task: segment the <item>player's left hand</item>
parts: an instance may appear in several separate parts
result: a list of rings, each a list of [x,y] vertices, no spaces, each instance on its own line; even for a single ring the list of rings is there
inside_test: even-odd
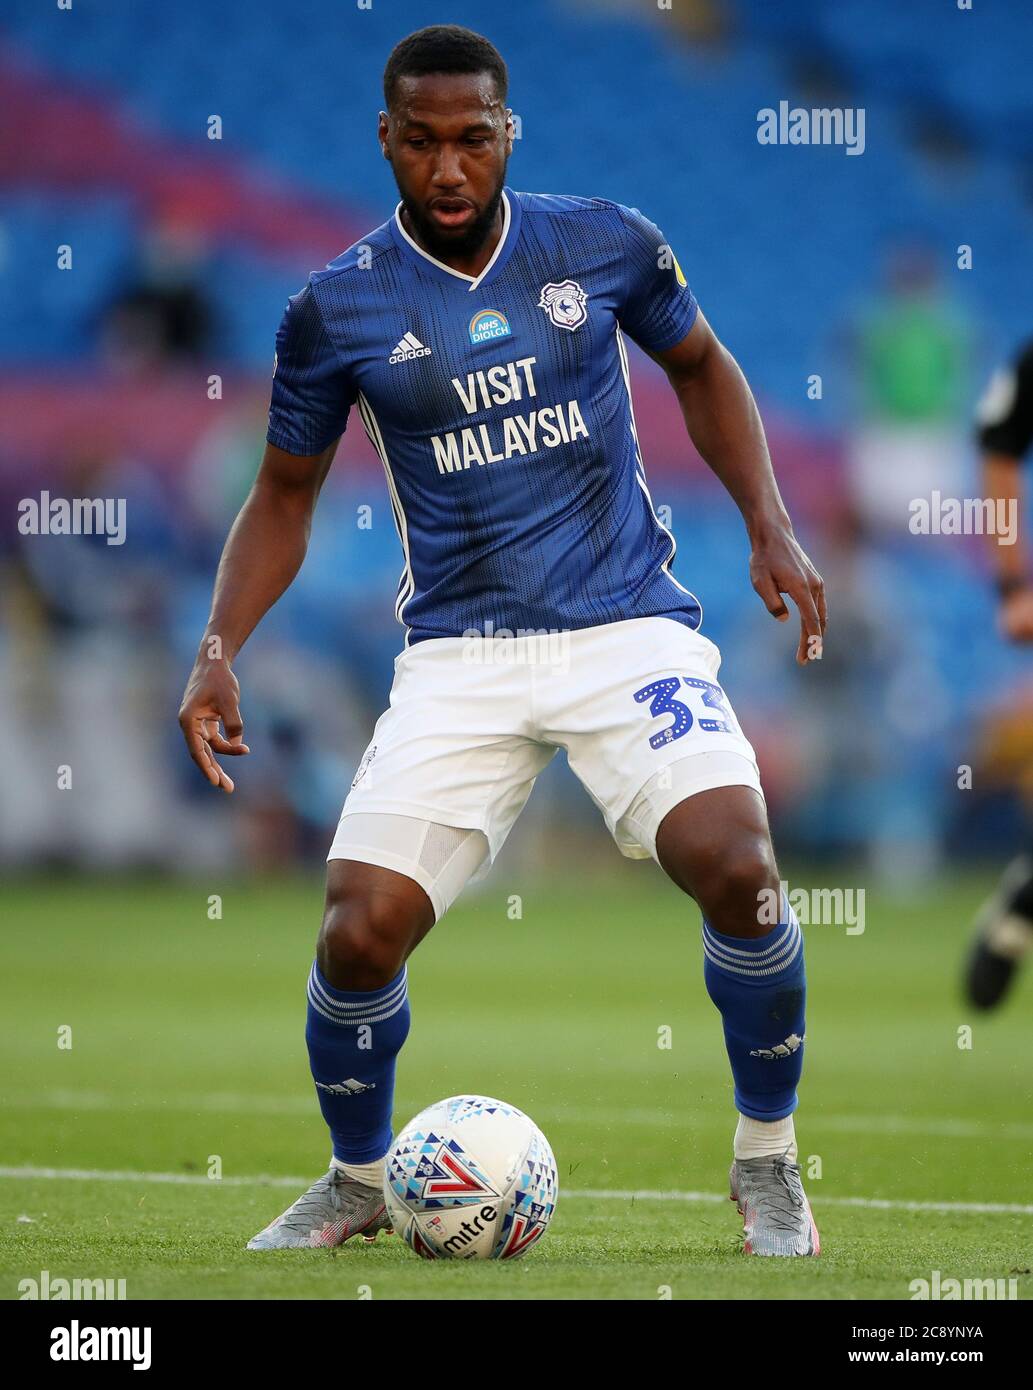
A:
[[[750,577],[754,588],[772,615],[780,622],[788,621],[789,611],[782,596],[787,595],[797,606],[800,617],[800,639],[796,656],[799,665],[821,658],[827,615],[824,582],[796,540],[788,523],[754,536],[750,563]]]

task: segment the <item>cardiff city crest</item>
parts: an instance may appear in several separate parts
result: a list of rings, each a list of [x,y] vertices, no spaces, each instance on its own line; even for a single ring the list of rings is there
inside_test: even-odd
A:
[[[583,324],[587,319],[587,295],[575,281],[568,280],[558,283],[548,283],[542,287],[538,307],[545,311],[554,325],[573,331]]]

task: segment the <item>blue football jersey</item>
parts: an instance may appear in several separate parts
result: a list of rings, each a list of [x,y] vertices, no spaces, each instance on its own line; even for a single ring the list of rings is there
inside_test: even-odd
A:
[[[353,404],[383,465],[405,562],[395,606],[409,643],[434,637],[566,630],[661,614],[698,628],[700,603],[671,573],[675,542],[654,513],[636,436],[624,333],[649,350],[662,351],[684,339],[696,317],[697,303],[659,229],[638,212],[606,200],[520,193],[505,189],[503,233],[490,262],[477,278],[456,272],[422,250],[407,234],[399,214],[343,253],[289,301],[278,334],[267,440],[293,455],[316,455],[341,436]]]

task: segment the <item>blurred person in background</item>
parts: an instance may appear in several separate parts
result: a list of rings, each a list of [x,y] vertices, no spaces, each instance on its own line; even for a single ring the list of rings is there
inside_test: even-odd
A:
[[[197,362],[213,346],[214,314],[202,281],[207,252],[204,236],[187,218],[168,216],[159,220],[145,237],[138,266],[126,277],[126,282],[107,308],[101,330],[103,354],[115,368],[136,373],[171,364]]]
[[[964,400],[970,334],[964,317],[942,292],[931,253],[915,244],[892,247],[887,260],[885,292],[855,326],[852,336],[854,367],[861,391],[860,421],[852,440],[848,461],[851,490],[860,521],[873,537],[904,533],[911,500],[938,490],[949,497],[963,495],[965,453],[958,440],[957,422]]]
[[[23,843],[34,858],[103,869],[166,861],[168,828],[175,804],[170,794],[171,771],[154,736],[151,708],[160,695],[166,652],[168,569],[176,563],[180,541],[173,507],[155,477],[105,438],[88,445],[73,437],[66,445],[67,464],[52,485],[54,497],[112,500],[124,506],[124,532],[113,545],[106,534],[26,534],[15,547],[18,583],[11,616],[16,618],[12,686],[19,711],[1,745],[6,786],[17,789],[17,804],[5,802],[5,843]],[[86,794],[58,797],[55,805],[50,794],[64,767],[64,785]]]
[[[1014,511],[1016,531],[1015,543],[1007,544],[999,534],[989,537],[998,597],[998,621],[1001,634],[1012,643],[1033,644],[1033,569],[1030,562],[1022,461],[1033,444],[1033,340],[1029,340],[1011,365],[998,371],[991,380],[978,408],[978,440],[982,456],[983,496]],[[1033,945],[1033,853],[1022,854],[1009,865],[997,890],[980,911],[975,926],[975,939],[966,964],[964,983],[968,1000],[979,1008],[991,1009],[1004,999],[1020,965]]]
[[[973,335],[970,319],[945,288],[933,249],[919,238],[898,236],[888,243],[883,262],[883,287],[849,327],[848,347],[857,408],[846,447],[846,481],[856,534],[853,541],[865,558],[855,574],[844,576],[849,584],[863,576],[887,596],[870,611],[895,614],[891,629],[879,617],[882,678],[867,698],[882,709],[882,733],[867,775],[851,782],[850,798],[858,808],[869,798],[867,852],[877,873],[901,890],[918,891],[941,868],[947,824],[941,788],[944,743],[956,699],[939,661],[930,625],[932,592],[944,582],[949,568],[912,547],[909,526],[915,501],[963,497],[969,489],[969,461],[959,425],[967,396]],[[857,666],[850,678],[862,692],[872,673]]]

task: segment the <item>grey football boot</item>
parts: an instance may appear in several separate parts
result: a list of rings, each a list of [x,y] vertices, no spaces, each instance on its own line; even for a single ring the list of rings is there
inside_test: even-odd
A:
[[[367,1241],[373,1240],[379,1230],[391,1230],[381,1190],[347,1177],[341,1170],[331,1167],[327,1174],[320,1178],[281,1215],[249,1241],[246,1248],[252,1250],[334,1247],[361,1233]]]
[[[782,1155],[733,1161],[730,1172],[731,1199],[736,1202],[744,1223],[744,1253],[762,1256],[817,1256],[821,1250],[819,1236],[801,1181],[799,1167]]]

